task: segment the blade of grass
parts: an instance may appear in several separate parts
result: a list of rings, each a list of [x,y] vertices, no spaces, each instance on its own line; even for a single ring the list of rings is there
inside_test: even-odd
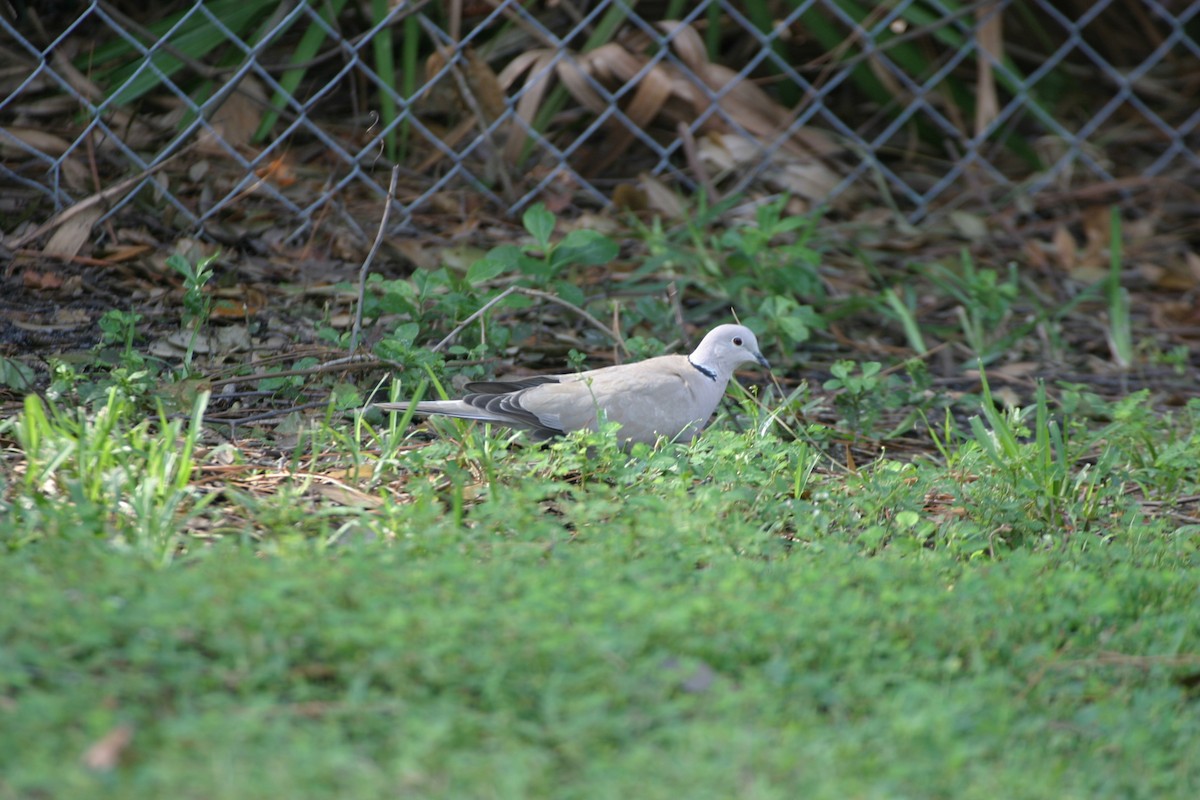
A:
[[[889,288],[885,294],[886,301],[901,323],[910,347],[919,354],[923,355],[927,353],[928,349],[923,339],[918,322],[912,310],[900,298],[894,288]]]
[[[1122,266],[1122,242],[1121,219],[1119,207],[1113,206],[1111,210],[1110,223],[1110,266],[1106,283],[1109,311],[1109,326],[1107,331],[1110,350],[1114,360],[1121,369],[1128,369],[1133,363],[1134,358],[1130,314],[1130,299],[1128,291],[1120,285]]]
[[[384,24],[389,14],[389,0],[371,0],[371,12],[373,24],[380,27],[372,37],[372,45],[375,62],[375,70],[387,91],[380,88],[376,92],[379,107],[380,123],[385,131],[384,140],[386,154],[389,160],[395,162],[397,154],[396,130],[391,126],[396,117],[396,104],[394,98],[396,94],[395,78],[396,74],[391,29]]]
[[[404,99],[410,102],[416,92],[419,73],[419,54],[421,29],[418,18],[411,13],[403,21],[403,43],[401,57],[403,68],[401,80],[401,92]],[[412,131],[410,115],[406,113],[400,124],[400,134],[398,158],[401,162],[407,159]]]

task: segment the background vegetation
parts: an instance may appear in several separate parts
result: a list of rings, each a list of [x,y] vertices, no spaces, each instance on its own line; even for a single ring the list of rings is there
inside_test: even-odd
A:
[[[1197,462],[1200,458],[1194,216],[1182,200],[1196,176],[1181,158],[1176,181],[1064,182],[1051,193],[964,194],[917,230],[884,194],[861,187],[820,213],[803,190],[692,172],[691,194],[630,185],[600,214],[590,195],[546,190],[515,219],[488,216],[487,186],[438,198],[414,237],[345,236],[352,211],[290,240],[294,220],[246,189],[201,242],[179,235],[167,195],[204,209],[227,178],[221,158],[207,155],[163,166],[160,185],[102,219],[85,200],[58,216],[33,202],[7,217],[0,365],[0,797],[301,797],[1192,798],[1200,791]],[[620,362],[688,348],[732,311],[757,331],[774,372],[744,372],[709,429],[696,443],[618,450],[610,437],[582,434],[537,447],[504,430],[379,414],[370,401],[454,392],[462,379]],[[68,54],[137,133],[169,96],[213,97],[238,54],[213,19],[252,42],[278,4],[211,5],[189,23],[167,6],[133,38],[174,35],[149,72],[126,37]],[[800,108],[771,70],[832,55],[852,79],[829,101],[877,132],[908,110],[856,40],[838,49],[827,3],[754,74],[776,106]],[[353,41],[385,18],[383,5],[334,2],[271,42],[284,94],[302,95],[328,78],[332,21]],[[987,8],[912,5],[882,44],[915,76],[934,76],[963,45],[953,24]],[[1022,97],[1072,125],[1104,105],[1100,83],[1081,82],[1075,55],[1044,74]],[[1057,40],[1047,5],[1007,4],[1004,57],[1026,78]],[[410,97],[431,35],[411,14],[375,38],[370,57]],[[1085,26],[1112,64],[1133,64],[1156,35],[1130,1]],[[595,113],[561,78],[521,112],[564,148]],[[1040,173],[1051,153],[1022,117],[988,139],[1013,178]],[[1145,114],[1091,153],[1135,172],[1164,153]],[[982,77],[966,62],[949,71],[943,108],[970,134]],[[909,160],[897,149],[877,162],[935,182],[939,135],[914,121]],[[716,11],[698,28],[708,70],[747,63]],[[428,148],[400,104],[385,155],[411,166]],[[614,13],[596,18],[580,54],[611,44],[645,55]],[[244,146],[293,119],[268,93],[244,130]],[[1162,97],[1187,90],[1188,62],[1165,58],[1155,84]],[[512,24],[496,24],[478,48],[501,72]],[[46,92],[22,97],[22,121],[63,119]],[[330,180],[309,151],[287,167],[300,184]],[[103,149],[85,175],[103,195],[117,163]],[[787,5],[743,6],[762,31]],[[190,123],[154,120],[151,150]],[[838,3],[843,15],[870,22],[891,10]],[[638,4],[652,20],[670,20],[685,4]],[[450,98],[445,127],[479,122]],[[47,246],[81,219],[73,253]],[[92,4],[88,20],[121,11],[121,4]],[[679,129],[655,112],[654,135]],[[452,32],[454,15],[425,17]]]

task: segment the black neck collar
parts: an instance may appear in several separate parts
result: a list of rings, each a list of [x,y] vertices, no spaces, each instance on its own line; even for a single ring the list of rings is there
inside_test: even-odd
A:
[[[688,363],[703,375],[709,379],[715,382],[717,377],[715,372],[692,361],[689,355],[688,359]]]

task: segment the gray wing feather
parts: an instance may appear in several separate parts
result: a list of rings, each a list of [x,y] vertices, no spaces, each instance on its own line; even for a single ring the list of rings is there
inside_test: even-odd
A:
[[[533,385],[510,392],[493,394],[480,392],[468,394],[461,401],[472,407],[480,409],[495,417],[495,421],[538,432],[547,436],[560,435],[565,432],[552,424],[547,424],[548,420],[533,413],[521,406],[522,395],[531,388],[552,381],[540,381]]]
[[[529,391],[545,384],[560,383],[562,376],[538,376],[529,378],[511,381],[484,381],[468,383],[465,388],[469,392],[462,399],[449,401],[423,401],[415,404],[414,412],[423,415],[440,415],[494,423],[530,431],[537,441],[565,434],[556,414],[537,414],[521,406],[522,396]],[[376,407],[384,411],[404,412],[413,404],[402,403],[377,403]]]
[[[480,381],[466,383],[465,388],[467,393],[493,395],[513,393],[525,389],[548,383],[557,383],[561,381],[561,376],[546,375],[512,380]]]

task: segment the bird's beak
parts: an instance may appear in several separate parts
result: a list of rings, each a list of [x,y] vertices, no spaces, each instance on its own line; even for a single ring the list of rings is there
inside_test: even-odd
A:
[[[756,353],[755,356],[756,361],[763,367],[769,371],[770,371],[770,367],[769,363],[761,353]]]

